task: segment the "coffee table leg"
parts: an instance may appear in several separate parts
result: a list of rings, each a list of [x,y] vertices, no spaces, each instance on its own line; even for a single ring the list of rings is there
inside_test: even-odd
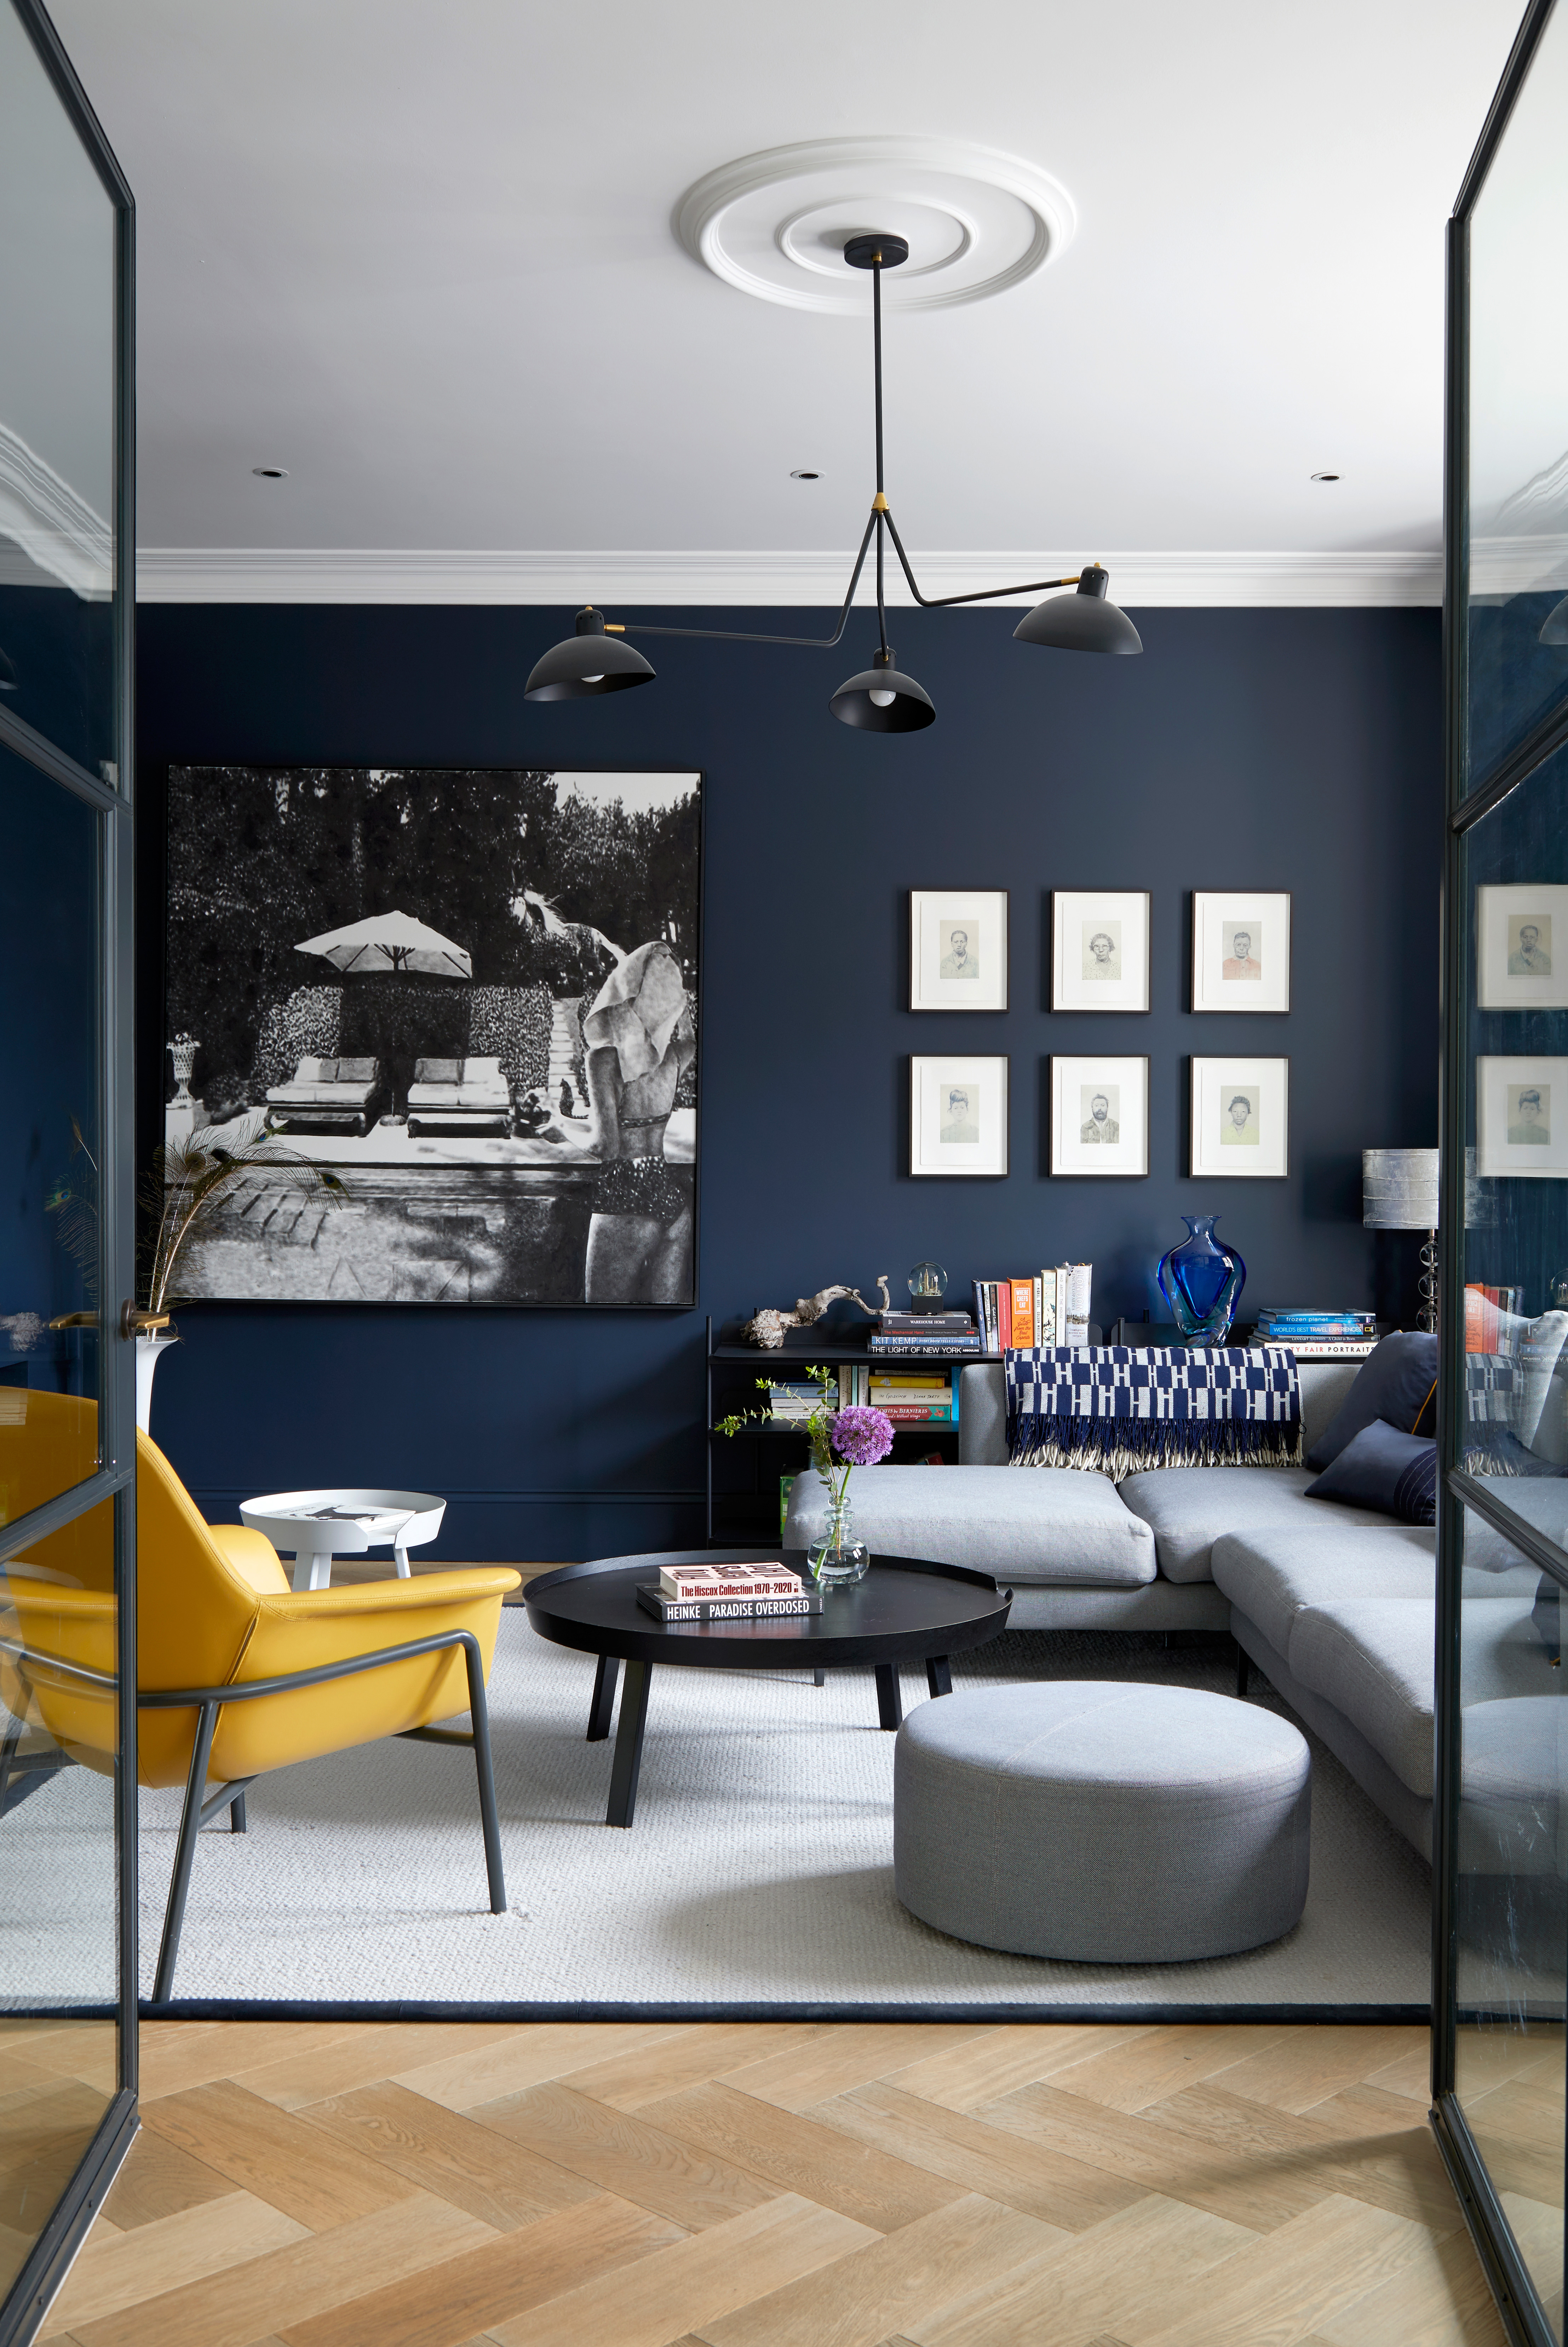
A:
[[[902,1716],[898,1669],[897,1665],[882,1664],[875,1666],[880,1727],[885,1730],[896,1730],[901,1724]]]
[[[951,1694],[952,1689],[948,1658],[945,1655],[928,1657],[926,1665],[929,1694],[934,1698]]]
[[[619,1673],[619,1660],[606,1654],[599,1657],[591,1701],[587,1737],[589,1741],[605,1740],[610,1734]]]
[[[626,1665],[606,1822],[610,1826],[630,1828],[633,1820],[645,1724],[651,1671],[649,1663],[632,1660]]]

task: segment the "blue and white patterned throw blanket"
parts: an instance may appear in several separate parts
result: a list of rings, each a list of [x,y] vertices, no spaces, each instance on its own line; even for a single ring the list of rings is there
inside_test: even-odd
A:
[[[1287,1348],[1108,1348],[1020,1349],[1005,1355],[1009,1458],[1012,1464],[1101,1470],[1115,1478],[1163,1465],[1296,1465],[1301,1457],[1300,1404],[1296,1359]]]

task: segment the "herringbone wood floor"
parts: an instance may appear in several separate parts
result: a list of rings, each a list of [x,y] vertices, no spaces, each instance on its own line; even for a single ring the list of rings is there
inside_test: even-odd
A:
[[[1503,2336],[1426,2124],[1427,2036],[1414,2028],[1266,2026],[648,2024],[156,2024],[143,2028],[143,2131],[43,2333],[62,2347],[1499,2347]]]

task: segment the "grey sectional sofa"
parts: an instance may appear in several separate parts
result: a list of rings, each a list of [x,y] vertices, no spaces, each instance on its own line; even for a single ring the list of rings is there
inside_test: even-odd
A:
[[[874,1550],[971,1565],[1014,1587],[1013,1627],[1227,1631],[1420,1853],[1430,1857],[1433,1754],[1435,1534],[1374,1512],[1305,1496],[1315,1473],[1307,1468],[1166,1468],[1132,1475],[1117,1485],[1101,1472],[1008,1466],[1002,1368],[989,1362],[963,1369],[958,1466],[885,1466],[859,1471],[850,1490],[857,1530]],[[1465,1563],[1464,1702],[1476,1705],[1556,1693],[1561,1683],[1534,1614],[1541,1575],[1491,1533],[1471,1532]],[[1310,1448],[1348,1396],[1356,1366],[1304,1363],[1300,1370],[1305,1447]],[[804,1545],[822,1525],[825,1501],[820,1479],[808,1472],[793,1488],[786,1538]],[[1537,1506],[1568,1510],[1568,1482],[1525,1486]]]

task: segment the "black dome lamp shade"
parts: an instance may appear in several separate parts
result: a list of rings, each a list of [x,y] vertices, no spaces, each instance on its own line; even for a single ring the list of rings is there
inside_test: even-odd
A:
[[[907,241],[889,232],[863,232],[845,239],[844,263],[872,274],[876,493],[835,630],[826,639],[637,623],[636,632],[826,650],[840,643],[874,538],[878,644],[871,668],[849,678],[830,699],[832,714],[855,729],[897,734],[921,730],[935,723],[936,712],[928,695],[914,679],[896,669],[886,639],[884,578],[886,548],[891,545],[916,605],[930,610],[1076,586],[1076,595],[1052,594],[1030,610],[1013,633],[1022,642],[1080,651],[1139,654],[1143,648],[1132,620],[1107,597],[1108,572],[1095,562],[1076,575],[935,598],[921,593],[885,493],[882,380],[881,282],[883,270],[898,267],[909,258]],[[645,660],[616,638],[624,633],[589,606],[578,616],[575,636],[548,651],[530,673],[524,693],[529,702],[585,697],[651,682],[655,672]]]
[[[618,639],[620,629],[608,630],[601,613],[589,606],[577,615],[574,635],[555,645],[538,661],[528,677],[523,698],[531,701],[549,701],[592,696],[624,690],[653,681],[656,673],[647,660]]]
[[[936,711],[927,694],[914,679],[896,669],[890,648],[874,653],[872,668],[849,678],[832,697],[829,709],[840,722],[860,730],[889,733],[918,731],[935,723]]]
[[[1035,606],[1014,630],[1015,641],[1063,650],[1113,654],[1135,654],[1143,650],[1135,626],[1108,597],[1109,574],[1102,565],[1093,562],[1080,576],[1075,595],[1055,594]]]

